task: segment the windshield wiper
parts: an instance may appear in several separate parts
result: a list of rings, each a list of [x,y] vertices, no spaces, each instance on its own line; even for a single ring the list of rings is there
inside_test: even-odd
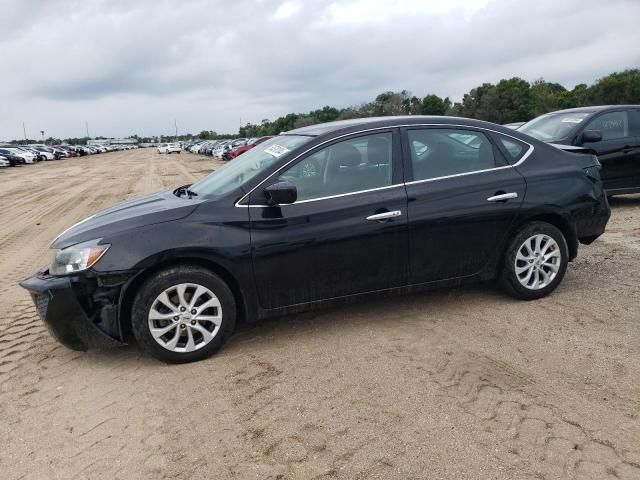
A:
[[[199,195],[195,192],[188,188],[192,185],[191,184],[183,186],[179,187],[173,191],[173,194],[177,196],[177,197],[181,197],[185,195],[190,199]]]

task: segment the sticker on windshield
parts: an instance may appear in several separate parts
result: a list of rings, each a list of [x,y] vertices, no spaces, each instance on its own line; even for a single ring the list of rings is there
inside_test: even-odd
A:
[[[563,118],[561,121],[561,122],[566,123],[581,123],[583,119],[581,118],[574,118],[568,117],[570,118]]]
[[[282,146],[277,144],[274,144],[265,149],[264,152],[269,154],[277,158],[278,158],[290,151],[288,149]]]

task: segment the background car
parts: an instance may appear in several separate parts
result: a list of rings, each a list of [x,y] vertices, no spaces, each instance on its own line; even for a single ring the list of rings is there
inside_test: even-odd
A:
[[[79,156],[86,156],[91,154],[91,152],[86,146],[80,145],[75,145],[74,147]]]
[[[228,152],[228,159],[230,160],[253,148],[263,142],[273,137],[271,136],[263,136],[265,137],[252,138],[247,141],[246,144],[237,147]]]
[[[54,147],[56,146],[52,147],[51,148],[56,156],[58,156],[59,160],[61,158],[68,158],[70,155],[68,151],[59,147]]]
[[[26,156],[28,159],[27,163],[34,163],[40,161],[41,158],[38,152],[33,151],[32,149],[27,146],[21,145],[17,146],[12,144],[11,146],[7,146],[8,149],[10,147],[15,149],[16,154],[20,155],[24,157]]]
[[[29,145],[29,148],[33,149],[34,151],[38,153],[43,160],[56,160],[60,158],[60,154],[56,155],[53,149],[48,146],[36,144],[34,145]]]
[[[24,165],[25,161],[23,157],[14,154],[9,150],[4,148],[0,148],[0,154],[10,162],[10,166],[15,166]]]
[[[222,159],[226,151],[230,149],[230,141],[224,140],[225,141],[220,141],[215,144],[211,150],[211,156],[212,156],[217,159]]]
[[[34,154],[37,160],[38,161],[42,161],[47,160],[46,155],[45,155],[34,148],[29,146],[21,146],[21,148],[30,152]]]
[[[56,148],[63,150],[66,152],[68,157],[74,157],[78,156],[78,154],[74,148],[70,146],[66,145],[57,145]]]
[[[182,149],[180,145],[179,144],[171,143],[164,143],[160,145],[157,148],[158,153],[163,153],[167,154],[176,153],[181,153]]]
[[[11,166],[11,162],[5,157],[4,156],[0,156],[0,167],[7,167]]]
[[[609,196],[621,194],[640,193],[640,105],[617,105],[584,107],[557,111],[540,116],[526,123],[517,131],[549,143],[571,147],[578,147],[597,155],[602,165],[602,177],[606,191]]]
[[[31,152],[14,146],[5,146],[7,147],[2,147],[10,153],[23,159],[25,164],[32,164],[37,162],[37,156]]]

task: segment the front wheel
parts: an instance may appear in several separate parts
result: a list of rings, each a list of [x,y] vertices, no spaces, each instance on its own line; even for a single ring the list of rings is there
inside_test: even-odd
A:
[[[541,298],[552,292],[561,283],[567,268],[569,255],[566,239],[558,228],[546,222],[532,222],[521,228],[512,239],[506,250],[500,275],[500,282],[505,290],[512,296],[519,299],[530,300]]]
[[[180,266],[170,268],[155,275],[144,283],[135,297],[132,309],[132,329],[137,342],[143,350],[160,360],[171,363],[186,363],[204,359],[214,354],[234,331],[236,318],[236,307],[234,297],[225,282],[208,270],[194,266]]]

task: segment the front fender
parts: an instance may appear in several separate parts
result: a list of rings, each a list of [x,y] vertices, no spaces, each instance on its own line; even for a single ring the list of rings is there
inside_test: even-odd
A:
[[[127,272],[128,279],[121,289],[118,304],[118,316],[122,335],[126,338],[130,308],[140,285],[158,271],[179,264],[197,264],[209,269],[222,278],[231,288],[244,317],[248,319],[256,318],[258,312],[251,260],[250,236],[248,222],[213,222],[204,214],[199,215],[193,214],[188,218],[176,221],[153,225],[136,230],[134,234],[123,233],[104,239],[112,245],[102,259],[93,267],[97,274],[115,274],[119,272]],[[234,213],[247,215],[246,209],[235,208]]]

